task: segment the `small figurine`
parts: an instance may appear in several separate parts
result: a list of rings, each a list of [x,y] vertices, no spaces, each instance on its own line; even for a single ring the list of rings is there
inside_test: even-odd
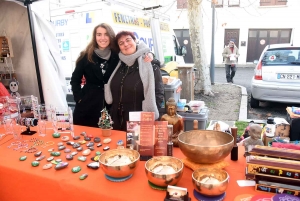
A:
[[[243,145],[245,146],[245,152],[244,156],[248,156],[249,154],[248,152],[252,150],[252,148],[256,145],[260,145],[264,146],[262,139],[261,141],[261,136],[262,130],[261,126],[258,124],[252,123],[254,124],[251,124],[248,131],[249,135],[250,136],[243,141]]]
[[[173,133],[172,137],[173,145],[178,147],[178,135],[183,132],[184,132],[184,125],[182,116],[178,115],[177,112],[177,103],[176,103],[174,98],[172,97],[168,99],[167,103],[166,101],[167,110],[167,114],[164,114],[161,118],[160,120],[163,121],[168,121],[169,126],[170,125],[173,125]]]
[[[10,96],[11,94],[11,97],[16,98],[16,97],[20,97],[20,94],[18,92],[18,88],[19,82],[15,79],[14,79],[10,82],[9,87],[11,92]]]

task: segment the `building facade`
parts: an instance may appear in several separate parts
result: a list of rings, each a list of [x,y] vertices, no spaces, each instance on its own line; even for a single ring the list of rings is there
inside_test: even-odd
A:
[[[239,66],[253,65],[254,60],[258,60],[261,53],[265,46],[276,43],[291,43],[300,45],[300,23],[296,23],[300,15],[299,9],[300,7],[300,1],[296,0],[216,0],[215,9],[215,47],[214,49],[216,65],[223,65],[222,53],[223,49],[230,39],[234,40],[240,51]],[[187,8],[187,0],[177,0],[176,12],[172,17],[173,10],[169,12],[173,21],[173,27],[176,31],[177,37],[185,40],[189,37],[188,32],[189,28]],[[212,6],[210,1],[203,0],[201,4],[201,9],[203,17],[203,26],[205,45],[209,62],[211,57],[212,29]],[[194,62],[188,57],[186,63]]]

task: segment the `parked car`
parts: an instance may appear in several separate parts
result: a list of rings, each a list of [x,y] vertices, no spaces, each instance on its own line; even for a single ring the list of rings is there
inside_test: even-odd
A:
[[[251,96],[250,105],[253,109],[259,107],[259,101],[267,101],[287,103],[300,103],[300,46],[294,46],[290,44],[275,44],[273,45],[267,45],[263,51],[254,70],[254,75],[251,82]]]

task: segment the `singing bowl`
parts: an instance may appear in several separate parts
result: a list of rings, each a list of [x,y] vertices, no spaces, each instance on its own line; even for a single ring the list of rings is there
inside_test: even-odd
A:
[[[140,155],[138,151],[129,149],[111,149],[113,150],[104,151],[106,152],[102,153],[99,159],[100,165],[101,163],[101,168],[104,172],[107,175],[114,178],[119,178],[126,177],[134,173],[139,161]],[[122,156],[127,158],[125,159],[129,160],[121,163],[123,164],[115,164],[110,162],[112,161],[117,161],[114,159],[119,157],[120,159]]]
[[[197,192],[206,196],[217,196],[222,194],[226,191],[229,181],[229,176],[227,172],[221,169],[213,168],[201,168],[196,170],[195,170],[192,175],[192,180],[194,188]]]
[[[178,143],[179,147],[184,155],[192,161],[196,163],[206,164],[210,164],[219,162],[229,155],[233,147],[234,139],[231,134],[219,131],[207,130],[194,130],[190,131],[184,132],[178,135]]]
[[[148,160],[145,164],[145,169],[146,175],[149,181],[154,184],[161,187],[166,187],[169,185],[176,185],[181,178],[183,174],[183,169],[184,165],[182,161],[179,159],[174,157],[168,156],[158,156]],[[162,172],[157,171],[160,167],[165,168],[163,167],[168,168],[169,172],[167,171],[160,171]]]

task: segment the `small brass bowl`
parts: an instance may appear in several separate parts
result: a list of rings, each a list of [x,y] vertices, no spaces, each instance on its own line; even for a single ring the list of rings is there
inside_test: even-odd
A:
[[[227,172],[221,169],[213,168],[202,168],[195,170],[192,175],[192,177],[193,185],[196,191],[203,195],[208,196],[217,196],[222,194],[226,191],[229,181],[229,176]]]
[[[169,185],[176,185],[181,178],[183,174],[183,169],[184,165],[182,161],[177,158],[169,156],[158,156],[148,160],[145,165],[145,170],[148,180],[152,183],[158,186],[162,187],[166,187]]]
[[[105,152],[100,156],[99,161],[101,165],[101,167],[105,174],[111,177],[115,178],[119,178],[126,177],[132,174],[135,170],[139,160],[140,156],[139,152],[135,150],[127,149],[113,149]]]
[[[184,155],[192,161],[196,163],[207,164],[217,163],[221,161],[229,155],[233,147],[234,139],[230,134],[223,132],[219,131],[207,130],[192,130],[179,134],[178,139],[178,143],[179,147]]]

